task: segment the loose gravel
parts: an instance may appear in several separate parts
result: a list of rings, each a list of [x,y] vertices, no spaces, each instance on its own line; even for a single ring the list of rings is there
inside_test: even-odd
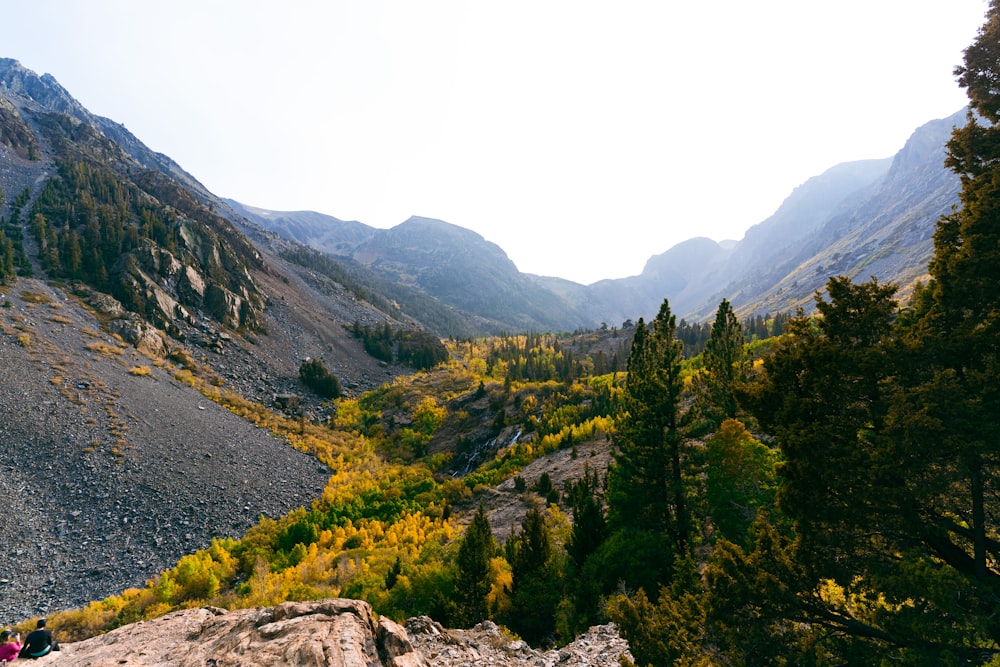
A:
[[[239,537],[262,516],[280,516],[319,497],[330,472],[324,464],[222,408],[174,378],[172,367],[160,367],[102,332],[93,315],[60,290],[38,280],[20,279],[13,288],[0,289],[0,323],[0,531],[5,545],[0,552],[0,623],[80,605],[143,584],[186,554],[210,545],[214,537]],[[149,374],[134,374],[142,366]]]

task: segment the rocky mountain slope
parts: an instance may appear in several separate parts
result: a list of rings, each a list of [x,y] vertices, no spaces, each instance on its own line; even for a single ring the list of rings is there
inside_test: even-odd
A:
[[[13,289],[4,289],[0,311],[0,445],[0,493],[7,504],[0,521],[7,545],[0,555],[0,616],[20,618],[77,605],[141,584],[194,549],[208,547],[213,537],[239,537],[262,516],[279,516],[318,497],[329,474],[327,467],[215,404],[178,379],[173,364],[160,365],[101,329],[94,310],[73,296],[37,280],[21,279]]]
[[[146,149],[120,126],[88,114],[50,77],[40,77],[9,60],[0,61],[0,228],[21,239],[27,263],[19,277],[0,288],[0,486],[8,508],[0,517],[9,546],[0,553],[0,614],[23,617],[81,604],[143,583],[183,555],[208,546],[214,536],[240,536],[263,515],[280,516],[317,498],[330,474],[326,466],[208,400],[182,379],[189,365],[206,368],[215,385],[271,407],[277,394],[301,395],[306,418],[321,416],[320,401],[301,384],[297,371],[304,358],[321,359],[351,394],[376,387],[407,370],[372,358],[348,330],[352,323],[405,325],[315,271],[262,252],[215,210],[225,207],[168,159]],[[79,258],[96,264],[110,250],[105,274],[74,272],[53,257],[74,259],[73,245],[90,249]],[[44,218],[44,248],[31,232]]]

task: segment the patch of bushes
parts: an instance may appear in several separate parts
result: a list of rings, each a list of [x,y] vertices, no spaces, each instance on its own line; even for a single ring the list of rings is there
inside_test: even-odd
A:
[[[339,397],[341,392],[340,384],[337,378],[333,376],[321,361],[316,359],[310,359],[300,364],[299,375],[301,380],[307,387],[322,398],[331,399]]]

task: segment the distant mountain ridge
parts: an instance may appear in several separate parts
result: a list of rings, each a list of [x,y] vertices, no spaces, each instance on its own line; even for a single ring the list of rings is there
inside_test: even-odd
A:
[[[962,110],[945,119],[933,121],[918,128],[891,161],[878,161],[870,166],[887,168],[865,185],[861,184],[846,194],[807,234],[785,243],[770,225],[786,213],[784,204],[771,218],[748,231],[746,239],[732,251],[734,256],[747,251],[747,239],[760,235],[761,244],[774,246],[775,269],[769,271],[768,262],[734,261],[737,270],[729,274],[711,299],[692,312],[693,317],[708,317],[713,310],[711,301],[726,296],[744,313],[753,310],[785,311],[800,307],[811,310],[814,291],[821,289],[830,275],[845,275],[861,282],[873,276],[898,283],[904,292],[927,275],[927,266],[933,252],[933,235],[937,220],[958,202],[959,178],[944,167],[945,145],[954,126],[964,124],[966,113]]]
[[[708,320],[723,297],[730,301],[740,315],[812,308],[812,295],[830,276],[844,274],[861,281],[873,276],[899,283],[904,293],[926,274],[936,220],[957,202],[959,179],[944,167],[944,148],[953,127],[965,123],[965,110],[918,127],[895,157],[838,164],[794,189],[772,216],[748,229],[742,240],[719,243],[706,238],[692,238],[650,258],[639,275],[582,285],[564,279],[519,273],[503,251],[477,234],[442,233],[444,223],[416,217],[385,231],[311,212],[278,213],[231,204],[265,228],[333,255],[353,258],[389,279],[402,281],[458,309],[517,327],[566,330],[653,316],[666,296],[674,312],[693,320]]]
[[[549,289],[530,275],[520,273],[502,249],[475,232],[443,221],[415,216],[390,229],[378,229],[355,222],[347,222],[314,212],[272,212],[227,200],[233,209],[263,228],[290,240],[305,244],[334,257],[348,259],[384,279],[419,291],[475,318],[482,332],[558,331],[592,327],[594,319],[583,307]]]

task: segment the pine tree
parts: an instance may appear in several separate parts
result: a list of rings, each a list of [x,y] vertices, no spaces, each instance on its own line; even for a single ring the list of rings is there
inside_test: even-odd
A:
[[[597,549],[607,536],[607,524],[602,506],[600,481],[596,470],[591,470],[587,463],[582,479],[572,485],[569,493],[573,516],[573,524],[569,540],[566,545],[566,551],[579,571],[588,557]]]
[[[753,411],[764,429],[775,436],[786,459],[781,470],[783,481],[779,499],[782,509],[798,522],[803,554],[823,576],[849,582],[852,575],[851,565],[872,555],[863,538],[877,520],[876,516],[885,494],[901,488],[897,470],[882,448],[893,360],[885,346],[891,331],[891,317],[895,310],[895,286],[872,282],[856,286],[843,277],[828,281],[829,301],[816,294],[817,308],[823,315],[816,326],[802,314],[790,323],[790,334],[764,362],[765,376],[753,395]]]
[[[717,416],[713,421],[717,424],[726,418],[734,419],[737,414],[736,387],[744,379],[746,368],[746,360],[743,330],[728,301],[724,299],[719,306],[703,356],[707,376],[705,380],[705,391],[709,406],[706,412]]]
[[[459,549],[456,561],[457,571],[456,581],[457,615],[459,622],[468,627],[485,619],[490,615],[487,600],[491,588],[490,575],[490,561],[496,555],[497,545],[486,515],[484,507],[480,504],[471,524],[466,531]]]
[[[682,469],[682,436],[679,430],[679,405],[682,386],[680,371],[682,343],[675,337],[676,321],[666,299],[650,328],[641,318],[636,325],[628,365],[623,404],[624,410],[615,438],[617,452],[608,472],[608,502],[613,522],[617,528],[665,532],[679,552],[685,552],[689,546],[690,526]]]
[[[583,630],[600,622],[600,582],[585,572],[587,561],[600,547],[608,536],[608,529],[601,494],[601,485],[597,472],[586,465],[583,477],[569,487],[567,494],[572,508],[573,523],[570,535],[565,547],[569,560],[567,567],[567,594],[572,609],[563,622],[569,626],[570,633]]]
[[[329,371],[319,359],[310,359],[301,363],[299,370],[299,376],[303,383],[322,398],[331,399],[339,396],[341,389],[339,381]]]
[[[1000,425],[1000,359],[996,346],[1000,335],[1000,296],[996,288],[1000,275],[1000,85],[1000,0],[991,0],[985,22],[973,43],[965,50],[964,64],[954,70],[971,101],[965,126],[954,130],[947,147],[946,165],[961,177],[960,208],[939,221],[935,237],[935,252],[929,269],[933,278],[923,314],[913,329],[915,372],[923,381],[908,392],[896,419],[901,434],[917,446],[934,447],[934,455],[947,463],[937,467],[937,476],[951,478],[947,492],[938,494],[933,503],[934,515],[953,516],[968,526],[967,532],[943,529],[936,539],[955,556],[949,560],[957,569],[981,583],[1000,581],[997,512],[996,493],[1000,488],[994,481],[1000,471],[1000,447],[996,444]],[[990,631],[994,641],[1000,641],[1000,622],[994,622]],[[923,419],[915,419],[913,409],[919,409]]]
[[[512,535],[505,544],[506,556],[512,571],[512,601],[511,614],[506,623],[532,645],[538,645],[544,640],[551,637],[555,630],[555,612],[562,594],[561,577],[553,558],[555,552],[551,532],[540,509],[536,506],[529,510],[522,524],[521,531]]]

